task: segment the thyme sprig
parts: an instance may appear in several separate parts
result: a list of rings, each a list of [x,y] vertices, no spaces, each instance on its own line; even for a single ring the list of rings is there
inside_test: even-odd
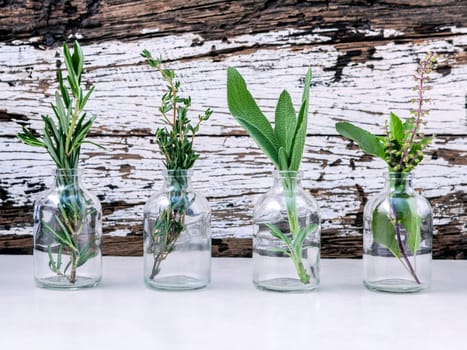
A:
[[[50,269],[58,275],[66,277],[70,283],[76,283],[76,269],[97,254],[92,247],[94,240],[83,246],[78,239],[83,229],[83,224],[88,216],[94,214],[87,209],[85,200],[77,182],[77,177],[74,172],[78,167],[81,148],[84,143],[92,144],[103,149],[103,147],[86,139],[97,116],[88,117],[84,110],[89,99],[94,90],[94,85],[86,92],[82,89],[81,84],[84,62],[84,55],[79,43],[75,40],[72,53],[65,42],[63,46],[64,61],[66,67],[67,75],[64,79],[61,68],[57,72],[57,79],[60,87],[55,93],[55,104],[51,103],[54,118],[47,115],[41,115],[44,125],[44,129],[42,137],[34,135],[29,129],[23,127],[22,132],[17,135],[23,142],[31,146],[43,148],[47,151],[59,170],[56,180],[60,198],[58,205],[58,212],[54,215],[52,223],[42,223],[42,229],[52,242],[58,244],[56,260],[52,255],[52,245],[48,245],[49,265]],[[66,265],[62,266],[62,254],[70,254],[70,260]]]
[[[211,117],[213,111],[209,108],[199,115],[197,122],[193,125],[187,115],[191,104],[191,98],[179,96],[181,82],[175,79],[175,70],[162,67],[162,58],[154,58],[148,50],[144,50],[141,55],[151,67],[156,69],[167,84],[167,92],[163,94],[159,111],[162,116],[162,120],[165,125],[156,129],[155,135],[156,141],[164,157],[163,163],[168,171],[167,179],[169,188],[168,192],[169,206],[160,212],[152,227],[152,253],[154,257],[154,261],[150,279],[154,278],[159,272],[161,263],[175,248],[176,243],[185,226],[185,219],[189,206],[194,199],[187,193],[188,185],[188,177],[187,170],[193,166],[199,155],[193,148],[196,133],[199,131],[200,125]]]
[[[161,105],[159,108],[165,126],[157,128],[155,134],[157,143],[164,156],[164,165],[168,170],[183,169],[190,169],[198,158],[199,154],[192,148],[195,140],[195,135],[199,130],[201,123],[207,121],[212,114],[212,110],[208,107],[203,114],[199,115],[196,124],[192,125],[191,121],[186,114],[191,106],[191,97],[179,97],[180,81],[175,80],[175,71],[162,67],[162,58],[153,58],[151,54],[148,50],[144,50],[141,55],[145,59],[150,66],[158,70],[164,80],[167,84],[167,91],[162,97]]]

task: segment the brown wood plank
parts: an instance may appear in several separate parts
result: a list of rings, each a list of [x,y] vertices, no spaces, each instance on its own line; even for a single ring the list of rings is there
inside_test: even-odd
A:
[[[332,246],[326,248],[326,256],[358,256],[361,252],[362,212],[368,196],[382,190],[383,162],[364,156],[349,142],[339,137],[313,137],[308,138],[304,156],[303,169],[305,173],[304,187],[318,199],[321,209],[323,236]],[[250,248],[243,245],[237,246],[230,240],[225,249],[224,240],[250,238],[252,233],[251,222],[251,210],[259,195],[267,190],[271,183],[271,166],[248,137],[227,137],[223,138],[199,137],[199,148],[203,155],[196,168],[194,184],[197,189],[208,196],[213,213],[213,235],[220,248],[212,250],[216,253],[247,255]],[[104,233],[113,237],[108,242],[117,242],[113,248],[107,248],[109,252],[125,254],[136,254],[139,250],[137,242],[142,232],[142,209],[151,192],[161,184],[160,167],[160,155],[154,151],[149,138],[132,137],[116,140],[112,137],[100,138],[94,140],[107,146],[107,152],[95,151],[86,155],[86,186],[101,198],[104,212]],[[430,200],[434,208],[435,240],[439,240],[436,256],[464,256],[463,241],[466,234],[466,223],[467,184],[466,177],[467,147],[462,138],[440,136],[435,141],[429,155],[416,171],[415,187]],[[0,242],[10,242],[12,232],[20,237],[31,232],[31,222],[33,199],[45,191],[50,183],[53,166],[45,154],[31,151],[13,138],[8,144],[0,146],[0,159],[8,160],[0,185],[1,191]],[[119,245],[117,240],[127,235],[129,240]],[[4,245],[6,253],[13,248]]]
[[[326,231],[322,233],[321,246],[321,256],[324,258],[360,258],[362,255],[362,236],[339,236],[337,231]],[[434,236],[433,245],[433,257],[436,259],[465,259],[467,255],[467,242],[464,236],[458,234],[460,232],[452,232],[448,235],[446,231],[441,235]],[[130,235],[123,237],[119,237],[105,236],[103,242],[103,251],[104,255],[129,256],[141,256],[143,252],[143,241],[141,235]],[[251,257],[252,251],[252,242],[251,238],[223,238],[223,239],[212,239],[212,257]],[[0,254],[32,254],[32,237],[29,235],[22,236],[16,235],[8,235],[0,238]]]
[[[465,86],[467,79],[467,7],[462,0],[398,0],[382,1],[356,0],[315,1],[270,0],[210,1],[90,0],[0,1],[0,253],[31,253],[31,217],[34,198],[47,189],[53,167],[45,154],[19,143],[14,137],[23,124],[36,130],[41,128],[40,114],[50,112],[50,104],[56,85],[55,72],[61,41],[80,38],[87,56],[85,81],[95,83],[97,88],[89,107],[98,117],[91,138],[105,145],[108,151],[86,150],[84,156],[88,187],[100,197],[104,211],[104,254],[141,255],[142,208],[151,191],[160,185],[160,157],[154,149],[150,136],[158,123],[157,109],[162,89],[161,80],[143,63],[139,54],[144,47],[167,58],[180,75],[186,94],[193,97],[193,116],[209,105],[216,113],[203,130],[199,145],[202,156],[197,165],[196,187],[208,195],[213,211],[213,256],[251,256],[251,210],[255,201],[269,187],[271,165],[227,112],[225,97],[225,71],[228,66],[237,67],[245,75],[254,94],[267,115],[273,116],[276,97],[286,87],[297,102],[304,84],[302,78],[307,65],[313,68],[312,99],[308,141],[304,158],[305,188],[315,195],[321,205],[323,257],[361,257],[362,210],[367,198],[381,189],[384,163],[362,155],[351,143],[335,136],[335,121],[348,120],[380,133],[390,110],[407,117],[410,107],[412,75],[418,61],[428,49],[439,52],[442,58],[433,75],[432,108],[426,132],[439,134],[424,163],[417,169],[415,185],[433,204],[435,221],[434,256],[440,258],[466,258],[467,136]]]
[[[51,0],[20,0],[0,2],[0,41],[29,40],[36,45],[48,46],[58,44],[74,35],[85,41],[102,42],[116,39],[129,40],[183,33],[195,33],[202,37],[193,41],[193,46],[202,44],[204,39],[228,40],[231,36],[242,34],[261,33],[284,28],[293,28],[311,32],[324,32],[331,37],[332,42],[355,41],[381,39],[389,35],[408,37],[427,37],[451,32],[453,27],[465,27],[467,22],[467,10],[464,1],[448,0],[425,1],[413,0],[371,1],[367,0],[309,1],[274,0],[256,1],[249,0],[233,1],[206,0],[200,1],[188,1],[174,0],[170,1],[134,0],[118,1],[106,0],[73,0],[69,1]]]
[[[467,35],[433,40],[397,44],[387,41],[364,45],[360,43],[310,46],[306,44],[291,48],[289,44],[302,38],[288,31],[238,37],[229,43],[210,42],[204,47],[190,47],[190,36],[174,36],[144,40],[133,43],[112,42],[84,47],[87,71],[83,81],[95,83],[96,89],[88,105],[89,112],[98,116],[91,132],[95,135],[125,136],[130,135],[150,135],[161,120],[157,110],[165,86],[156,73],[144,63],[139,54],[145,47],[172,60],[170,67],[175,69],[183,84],[183,94],[192,96],[193,104],[190,116],[194,117],[209,105],[215,112],[200,132],[205,135],[239,135],[245,133],[228,112],[226,98],[226,70],[228,66],[237,67],[246,78],[250,89],[269,118],[273,119],[276,100],[284,87],[290,92],[297,109],[303,87],[303,77],[309,65],[313,71],[311,94],[309,135],[335,135],[335,122],[343,120],[355,122],[381,134],[390,111],[404,117],[408,116],[413,105],[409,102],[413,97],[413,75],[419,60],[429,49],[440,53],[440,64],[433,74],[429,96],[433,101],[425,133],[467,135],[465,120],[465,82],[467,78]],[[25,125],[37,130],[42,128],[41,114],[51,114],[50,106],[56,89],[56,61],[59,50],[41,50],[28,46],[0,45],[0,135],[13,136]],[[239,53],[208,57],[211,45],[217,45],[219,50],[250,48]],[[273,43],[278,48],[256,48],[255,43]]]

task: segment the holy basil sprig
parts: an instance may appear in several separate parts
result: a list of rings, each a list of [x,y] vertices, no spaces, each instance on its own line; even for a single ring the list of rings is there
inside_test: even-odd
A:
[[[47,236],[54,242],[58,244],[56,261],[52,253],[52,245],[48,245],[49,266],[52,271],[58,275],[66,277],[72,283],[76,283],[76,269],[97,254],[92,247],[96,240],[92,240],[84,246],[79,243],[79,236],[83,228],[83,222],[93,213],[86,209],[85,200],[76,181],[76,177],[69,171],[78,168],[81,146],[87,143],[103,148],[103,147],[86,139],[97,116],[86,117],[88,113],[84,112],[87,102],[94,90],[94,85],[86,92],[81,88],[84,63],[84,54],[77,40],[73,44],[73,53],[64,42],[63,49],[64,59],[67,75],[65,79],[61,70],[56,71],[59,88],[55,93],[55,104],[52,102],[53,117],[46,115],[41,116],[44,123],[44,129],[42,137],[34,135],[29,129],[23,127],[22,132],[17,135],[23,142],[31,146],[43,148],[47,151],[61,173],[57,175],[57,183],[60,187],[59,196],[58,211],[53,218],[53,225],[43,222],[42,229]],[[67,264],[62,264],[62,253],[70,254],[70,259]]]
[[[347,122],[340,122],[336,124],[336,130],[343,136],[357,143],[365,153],[379,157],[387,163],[390,172],[395,173],[391,178],[390,216],[375,209],[372,220],[372,230],[375,241],[387,247],[394,256],[401,260],[404,265],[417,283],[420,283],[414,268],[408,259],[406,249],[402,241],[400,229],[404,228],[408,234],[406,246],[414,256],[419,248],[421,237],[420,227],[422,219],[417,215],[416,200],[405,193],[406,174],[413,170],[423,159],[423,151],[431,141],[431,137],[426,137],[420,131],[421,126],[426,122],[422,119],[428,114],[428,110],[423,105],[430,101],[424,95],[428,89],[426,85],[429,80],[429,75],[436,60],[436,54],[428,53],[421,61],[414,77],[417,83],[414,89],[417,95],[412,101],[417,105],[411,112],[411,116],[403,121],[398,116],[391,112],[389,118],[389,123],[386,123],[386,136],[378,136]]]
[[[410,112],[412,116],[403,121],[395,114],[391,112],[389,119],[389,125],[386,125],[386,136],[378,136],[347,122],[342,122],[336,123],[336,129],[341,135],[354,141],[365,153],[379,157],[388,164],[389,170],[393,172],[402,172],[406,173],[411,171],[423,160],[423,151],[431,141],[431,137],[426,137],[420,131],[421,126],[425,123],[423,117],[428,114],[428,110],[424,108],[424,104],[430,101],[424,95],[428,88],[426,84],[429,80],[429,76],[437,56],[433,53],[429,53],[420,63],[415,77],[417,84],[414,88],[417,94],[416,98],[412,100],[418,106]]]
[[[152,250],[154,261],[150,278],[153,279],[160,271],[161,262],[174,250],[177,241],[185,226],[185,216],[193,198],[188,198],[187,190],[188,182],[186,170],[190,169],[200,155],[194,150],[193,146],[195,139],[195,135],[199,130],[201,123],[207,121],[213,113],[209,107],[198,118],[197,122],[193,125],[188,117],[188,112],[191,105],[191,97],[180,97],[179,92],[181,82],[175,79],[175,70],[164,68],[162,58],[154,58],[148,50],[143,50],[141,55],[151,67],[157,70],[167,85],[167,91],[163,95],[159,111],[165,125],[156,129],[155,135],[157,144],[164,156],[164,164],[168,172],[167,180],[171,189],[168,193],[169,203],[168,208],[159,212],[152,229]]]
[[[299,169],[303,153],[307,131],[307,125],[309,102],[309,92],[311,80],[311,69],[307,71],[300,109],[297,116],[289,93],[285,89],[280,96],[275,111],[275,121],[273,126],[259,108],[240,73],[234,68],[229,67],[227,71],[227,94],[228,106],[231,114],[248,133],[283,175],[283,186],[286,199],[287,212],[291,238],[274,225],[268,224],[271,234],[285,244],[288,249],[282,252],[291,257],[301,282],[307,284],[311,280],[301,260],[303,243],[309,233],[316,228],[315,223],[300,229],[296,206],[295,188],[296,184],[296,173]]]

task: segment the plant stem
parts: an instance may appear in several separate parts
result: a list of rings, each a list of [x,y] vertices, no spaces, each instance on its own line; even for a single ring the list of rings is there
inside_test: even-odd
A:
[[[71,257],[72,261],[72,265],[69,279],[70,283],[74,284],[76,282],[76,278],[77,266],[78,258],[77,258],[75,253],[72,253]]]
[[[78,239],[83,227],[85,215],[83,215],[80,200],[81,196],[76,179],[71,175],[63,174],[58,176],[57,181],[57,185],[61,188],[60,192],[64,199],[65,200],[59,202],[61,220],[64,224],[68,235],[72,243],[71,245],[67,247],[70,251],[70,258],[71,268],[69,276],[64,273],[58,272],[56,274],[66,276],[70,283],[75,284],[77,277],[77,270],[80,257],[80,252],[78,243]]]
[[[177,241],[184,228],[185,219],[189,204],[187,196],[187,174],[177,174],[177,170],[175,172],[167,177],[168,187],[169,207],[162,212],[155,224],[154,223],[153,244],[152,248],[154,259],[152,270],[149,278],[153,280],[159,272],[161,263],[174,248]],[[162,244],[158,245],[158,236],[163,238]]]
[[[419,81],[418,85],[416,88],[418,91],[418,97],[417,101],[418,103],[416,113],[415,124],[412,130],[409,141],[404,148],[399,164],[399,169],[403,169],[403,164],[411,149],[416,135],[419,129],[424,113],[423,106],[424,98],[423,96],[425,87],[424,84],[427,78],[426,75],[432,59],[435,53],[430,53],[428,57],[422,62],[420,66],[419,71],[420,76],[418,77]]]
[[[405,262],[410,274],[411,274],[417,284],[421,284],[421,283],[412,265],[409,260],[403,245],[400,231],[400,227],[398,217],[397,211],[395,205],[391,202],[391,207],[393,212],[395,223],[395,227],[396,237],[399,249]],[[415,257],[415,252],[414,255]]]
[[[160,270],[160,266],[161,262],[166,258],[163,255],[166,249],[167,239],[167,234],[165,234],[164,237],[164,242],[162,246],[156,254],[157,247],[156,245],[153,247],[154,261],[150,277],[148,278],[153,279],[157,275]],[[154,241],[153,244],[154,246]]]
[[[285,175],[283,181],[283,185],[286,201],[287,212],[290,232],[292,236],[292,241],[295,239],[300,229],[297,211],[296,206],[296,195],[295,191],[296,185],[296,174],[291,175]],[[289,247],[290,255],[301,282],[307,285],[310,281],[310,277],[305,268],[302,261],[302,248],[297,252],[291,247]]]

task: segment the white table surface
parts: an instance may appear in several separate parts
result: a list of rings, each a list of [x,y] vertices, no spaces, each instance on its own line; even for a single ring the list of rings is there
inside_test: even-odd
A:
[[[320,290],[305,294],[283,294],[256,290],[251,283],[251,264],[249,259],[231,258],[213,258],[212,284],[206,289],[188,292],[163,292],[147,289],[142,280],[142,258],[116,257],[104,257],[103,282],[96,288],[77,291],[51,291],[35,287],[32,277],[32,256],[5,256],[0,256],[0,350],[29,349],[79,349],[83,350],[106,349],[287,349],[370,349],[374,350],[395,349],[467,349],[467,261],[433,261],[433,285],[430,290],[417,294],[404,295],[372,292],[365,289],[361,283],[362,260],[322,260],[321,283]]]

